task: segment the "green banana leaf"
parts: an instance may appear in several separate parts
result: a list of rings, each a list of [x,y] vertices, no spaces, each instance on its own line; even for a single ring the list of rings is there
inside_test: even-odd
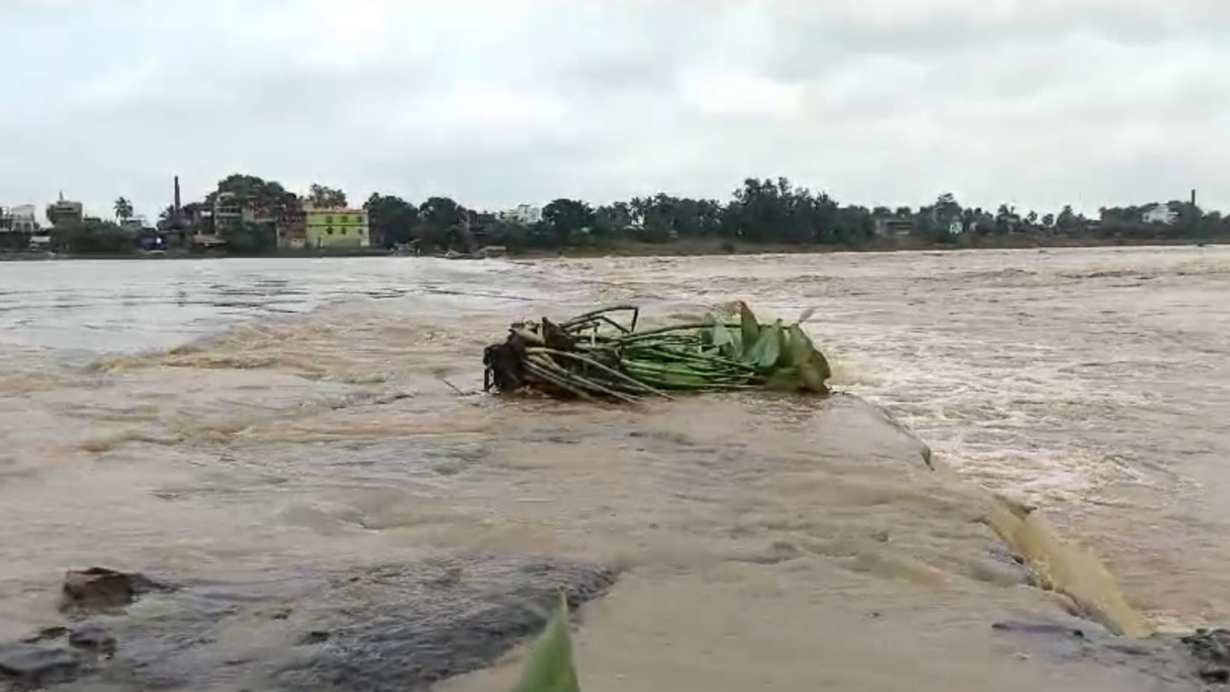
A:
[[[754,344],[744,354],[744,361],[755,365],[762,370],[768,370],[776,364],[781,354],[782,338],[782,325],[781,320],[777,320],[774,324],[759,331],[759,335]]]
[[[581,692],[573,663],[573,654],[568,625],[568,609],[565,597],[561,592],[559,606],[535,644],[527,659],[521,679],[511,692]]]

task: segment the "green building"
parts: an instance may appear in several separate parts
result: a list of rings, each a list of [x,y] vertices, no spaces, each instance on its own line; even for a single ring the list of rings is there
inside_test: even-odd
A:
[[[309,248],[354,248],[370,246],[370,238],[367,211],[362,209],[328,208],[313,208],[305,206],[304,211],[305,245]]]

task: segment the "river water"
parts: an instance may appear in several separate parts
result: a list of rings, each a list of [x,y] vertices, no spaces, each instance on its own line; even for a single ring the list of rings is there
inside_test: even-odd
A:
[[[1230,622],[1230,473],[1230,249],[1184,247],[725,257],[463,262],[413,258],[30,262],[0,266],[0,641],[46,624],[62,569],[97,564],[222,579],[443,554],[498,551],[558,555],[627,568],[612,594],[584,609],[576,646],[586,690],[907,689],[1045,689],[1078,683],[1084,689],[1126,689],[1140,683],[1111,671],[1043,660],[989,635],[988,624],[1007,615],[1044,618],[1061,608],[1038,590],[1022,586],[995,555],[993,535],[971,513],[963,486],[988,489],[1035,506],[1110,565],[1131,602],[1162,630]],[[842,458],[839,440],[860,434],[819,415],[824,402],[751,396],[719,396],[659,403],[638,411],[481,395],[481,351],[519,317],[565,316],[605,303],[638,302],[652,321],[691,317],[737,298],[787,320],[814,306],[807,328],[835,366],[834,386],[881,405],[930,445],[945,475]],[[516,670],[514,662],[445,683],[447,689],[498,689]]]

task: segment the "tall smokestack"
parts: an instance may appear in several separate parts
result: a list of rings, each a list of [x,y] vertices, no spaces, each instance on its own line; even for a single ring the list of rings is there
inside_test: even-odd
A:
[[[179,179],[177,175],[174,178],[174,211],[177,217],[179,215],[181,208],[181,200]]]
[[[1194,187],[1191,191],[1191,205],[1194,207],[1196,204],[1196,190]]]

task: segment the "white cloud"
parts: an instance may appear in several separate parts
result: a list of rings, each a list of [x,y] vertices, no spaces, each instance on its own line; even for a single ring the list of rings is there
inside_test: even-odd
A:
[[[180,174],[190,195],[202,195],[220,178],[239,169],[302,188],[314,180],[341,185],[357,200],[376,190],[417,199],[448,193],[469,204],[490,207],[569,194],[600,201],[659,190],[724,198],[745,176],[786,176],[856,203],[919,204],[950,188],[969,204],[992,206],[1007,200],[1048,211],[1070,201],[1084,207],[1175,197],[1196,186],[1206,204],[1230,209],[1230,143],[1222,136],[1230,111],[1230,6],[1215,0],[871,0],[695,3],[519,1],[435,3],[392,0],[277,0],[90,3],[11,0],[0,4],[10,58],[0,63],[0,84],[17,97],[0,109],[0,204],[47,201],[61,188],[102,212],[122,193],[151,215],[168,200],[170,175]]]

